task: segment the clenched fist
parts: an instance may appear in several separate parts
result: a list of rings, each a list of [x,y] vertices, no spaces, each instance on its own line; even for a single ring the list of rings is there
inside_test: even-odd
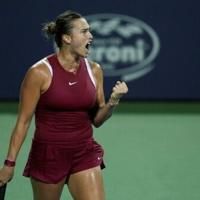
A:
[[[115,85],[112,90],[111,96],[109,101],[111,104],[112,105],[117,105],[121,97],[128,92],[128,88],[125,82],[117,81]]]
[[[4,165],[0,170],[0,187],[2,186],[11,180],[14,174],[14,169],[13,167],[9,167]]]

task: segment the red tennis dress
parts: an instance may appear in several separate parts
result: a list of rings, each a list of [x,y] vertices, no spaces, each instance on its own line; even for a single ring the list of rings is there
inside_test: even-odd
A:
[[[95,84],[89,64],[85,58],[81,59],[77,74],[65,71],[58,61],[56,53],[44,59],[38,62],[45,62],[52,74],[52,79],[51,84],[47,91],[43,94],[41,96],[37,105],[35,115],[35,125],[36,127],[32,144],[29,156],[23,175],[47,183],[57,183],[65,178],[67,182],[71,174],[97,166],[105,167],[103,161],[103,148],[94,140],[90,112],[94,108],[96,100],[96,91]]]

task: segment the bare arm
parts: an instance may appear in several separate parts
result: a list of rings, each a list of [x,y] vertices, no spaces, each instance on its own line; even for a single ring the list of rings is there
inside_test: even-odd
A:
[[[118,81],[114,87],[111,95],[107,103],[106,104],[105,99],[103,85],[103,72],[101,68],[97,63],[93,63],[92,66],[92,70],[96,80],[97,99],[97,106],[98,108],[93,120],[93,123],[95,127],[98,127],[102,125],[112,114],[114,108],[118,103],[120,99],[124,94],[128,92],[128,88],[125,82],[120,82]]]
[[[16,123],[11,135],[9,147],[7,155],[7,159],[11,161],[16,161],[17,157],[18,154],[26,136],[27,132],[38,101],[43,87],[45,78],[43,70],[41,70],[41,68],[34,67],[36,68],[30,68],[26,74],[21,86],[20,95],[19,111]],[[14,171],[14,167],[9,167],[5,165],[4,166],[0,171],[0,180],[4,183],[5,183],[12,178]]]
[[[22,83],[20,94],[19,112],[16,124],[14,128],[11,136],[9,148],[7,156],[8,159],[11,160],[15,161],[17,157],[19,151],[24,140],[29,126],[35,109],[37,103],[40,95],[40,85],[41,83],[37,76],[37,69],[33,68],[28,71],[23,82]]]

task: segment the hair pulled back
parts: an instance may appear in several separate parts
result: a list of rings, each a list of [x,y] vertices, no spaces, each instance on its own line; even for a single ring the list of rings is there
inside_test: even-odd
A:
[[[70,32],[73,27],[72,22],[77,19],[82,18],[82,15],[76,12],[72,11],[65,11],[65,12],[61,14],[57,17],[55,21],[51,21],[44,24],[43,29],[42,29],[45,34],[47,37],[48,38],[54,37],[56,43],[59,48],[62,46],[62,35],[65,34],[70,34]]]

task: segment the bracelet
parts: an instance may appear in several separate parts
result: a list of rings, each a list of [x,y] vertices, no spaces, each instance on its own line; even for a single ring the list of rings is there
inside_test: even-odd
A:
[[[14,167],[16,163],[17,162],[13,161],[7,159],[4,161],[4,165],[8,166],[9,167]]]
[[[116,106],[119,104],[120,99],[116,99],[110,98],[108,102],[108,103],[111,107]]]

